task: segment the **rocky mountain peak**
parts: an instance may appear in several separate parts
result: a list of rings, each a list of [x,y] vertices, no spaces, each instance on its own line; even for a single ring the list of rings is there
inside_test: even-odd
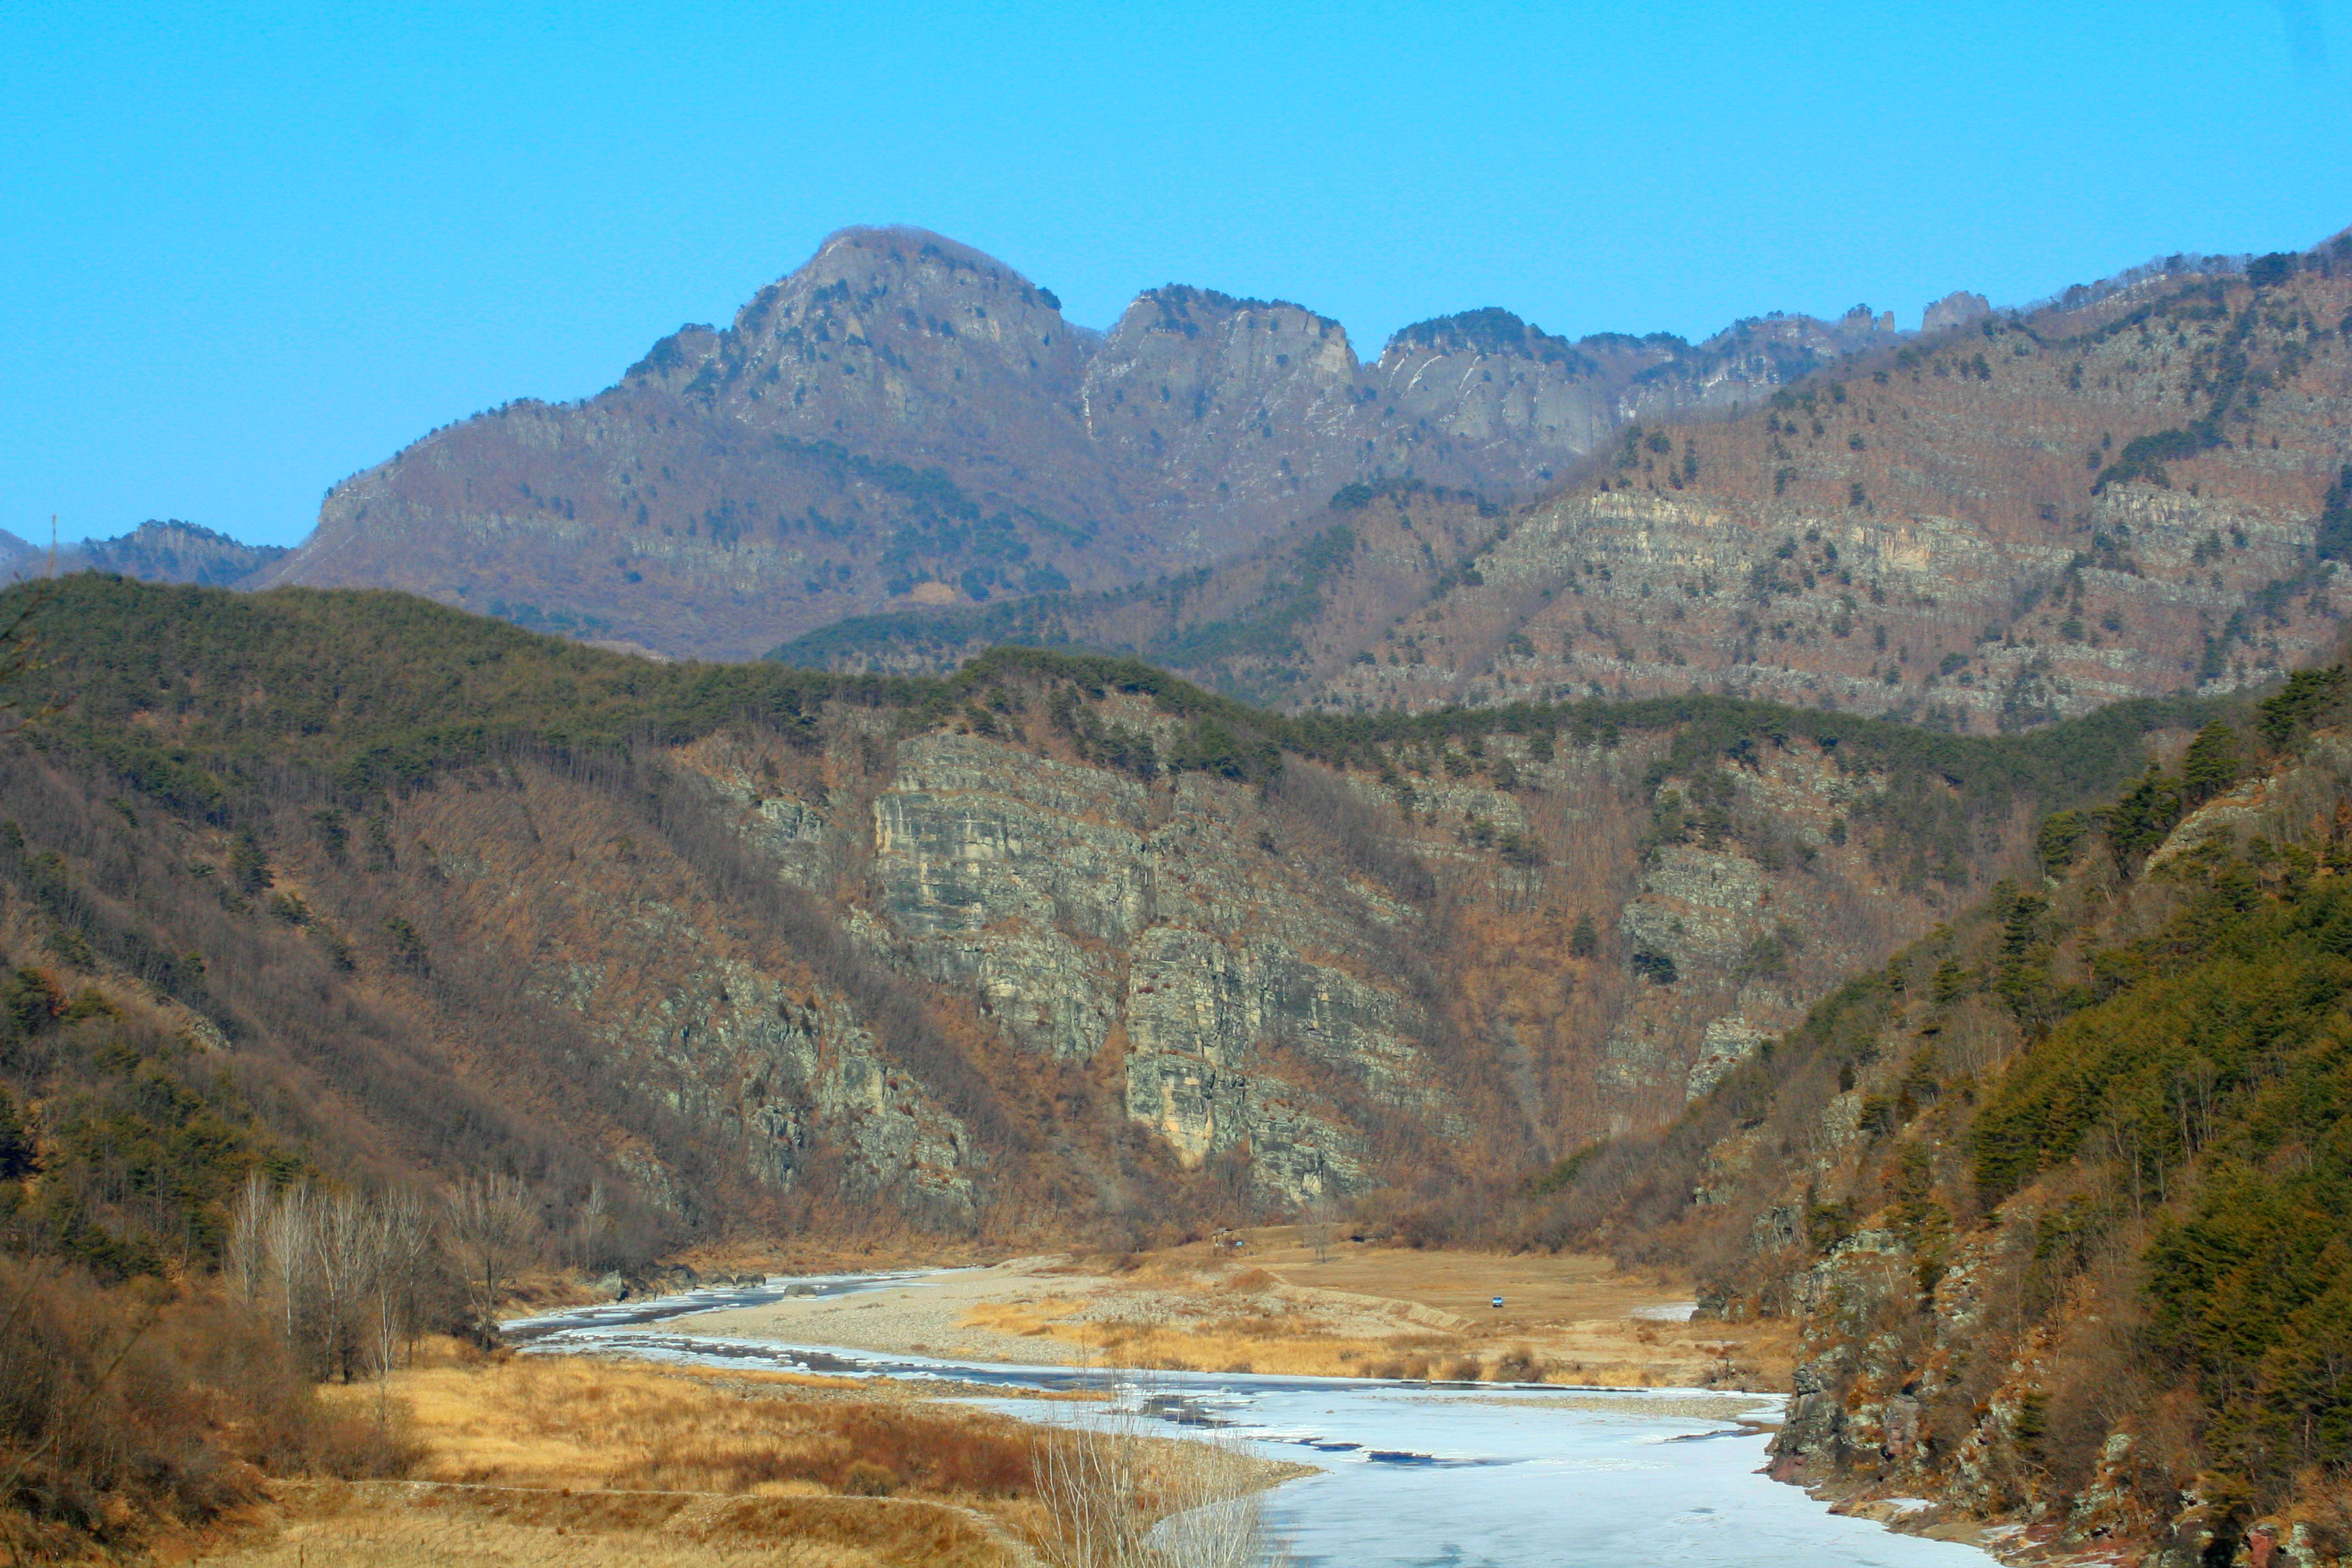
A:
[[[1929,333],[1969,325],[1990,315],[1991,308],[1985,296],[1963,290],[1958,290],[1927,306],[1923,317],[1923,331]]]
[[[764,428],[824,439],[889,430],[902,451],[943,459],[968,458],[980,426],[1011,419],[1052,450],[1066,447],[1075,433],[1066,404],[1088,357],[1092,335],[1073,331],[1059,314],[1058,300],[1012,268],[971,248],[918,228],[851,228],[832,236],[807,264],[753,296],[725,331],[690,327],[665,341],[637,368],[664,389]]]
[[[1170,520],[1164,538],[1184,553],[1202,554],[1219,548],[1218,513],[1244,507],[1269,519],[1303,515],[1355,473],[1360,458],[1345,433],[1359,401],[1359,362],[1340,323],[1290,301],[1235,298],[1214,290],[1171,285],[1143,293],[1122,315],[1087,367],[1082,399],[1087,433],[1120,468],[1165,476],[1154,510]]]
[[[782,331],[813,315],[868,338],[890,326],[955,329],[954,337],[1000,342],[1026,333],[1041,340],[1068,331],[1059,314],[1059,300],[1010,267],[971,247],[918,227],[852,227],[832,235],[806,264],[753,297],[739,314],[733,331],[745,342]]]
[[[1550,335],[1510,311],[1498,307],[1488,307],[1413,323],[1393,333],[1381,357],[1420,351],[1518,356],[1537,360],[1560,360],[1574,353],[1573,344]]]

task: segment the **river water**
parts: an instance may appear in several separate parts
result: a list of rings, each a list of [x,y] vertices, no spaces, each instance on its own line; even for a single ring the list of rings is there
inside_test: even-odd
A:
[[[1695,1568],[1986,1568],[1993,1559],[1972,1548],[1896,1534],[1870,1521],[1834,1516],[1800,1489],[1762,1477],[1766,1436],[1750,1425],[1677,1412],[1696,1391],[1595,1391],[1534,1385],[1453,1385],[1251,1374],[1150,1373],[1113,1391],[1148,1423],[1165,1423],[1171,1436],[1213,1431],[1267,1457],[1316,1465],[1319,1472],[1282,1485],[1267,1499],[1266,1521],[1301,1568],[1615,1568],[1641,1563]],[[1098,1372],[969,1363],[697,1334],[661,1326],[668,1319],[803,1294],[835,1295],[920,1286],[924,1273],[814,1277],[559,1312],[505,1324],[528,1352],[590,1354],[961,1383],[1027,1390],[1103,1386]],[[1012,1397],[977,1402],[1030,1421],[1069,1419],[1071,1405]],[[1779,1410],[1779,1395],[1755,1395],[1752,1413],[1767,1420]]]

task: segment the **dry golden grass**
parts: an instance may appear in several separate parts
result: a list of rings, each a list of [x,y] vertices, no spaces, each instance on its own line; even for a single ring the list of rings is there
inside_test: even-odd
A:
[[[1421,1331],[1372,1336],[1332,1331],[1311,1310],[1219,1312],[1213,1296],[1201,1317],[1073,1320],[1067,1312],[1003,1303],[984,1303],[965,1315],[965,1325],[1026,1336],[1049,1335],[1086,1347],[1087,1359],[1104,1365],[1162,1370],[1472,1381],[1556,1381],[1568,1370],[1565,1361],[1538,1354],[1531,1344],[1490,1345],[1454,1333]],[[1624,1382],[1638,1384],[1637,1367],[1620,1366]]]
[[[406,1433],[425,1453],[416,1481],[278,1483],[278,1519],[254,1538],[200,1559],[232,1568],[301,1568],[356,1563],[390,1568],[1013,1568],[1036,1562],[1038,1542],[1059,1551],[1064,1522],[1040,1493],[1040,1467],[1094,1440],[923,1397],[901,1385],[787,1373],[665,1367],[576,1358],[445,1356],[395,1376],[391,1390]],[[1134,1439],[1140,1485],[1128,1503],[1147,1521],[1168,1510],[1194,1445],[1156,1437]],[[1234,1458],[1245,1487],[1271,1485],[1297,1468]],[[375,1390],[330,1389],[327,1395],[373,1413]]]
[[[1032,1429],[1008,1418],[892,1395],[897,1391],[841,1380],[760,1373],[662,1367],[563,1357],[517,1357],[482,1366],[444,1365],[414,1370],[394,1379],[393,1393],[407,1405],[414,1436],[428,1451],[421,1474],[443,1481],[541,1488],[620,1489],[782,1495],[841,1492],[915,1495],[964,1501],[1015,1499],[1031,1491]]]
[[[280,1484],[275,1533],[204,1561],[255,1568],[361,1563],[436,1568],[625,1564],[688,1568],[776,1563],[809,1568],[894,1568],[929,1563],[988,1568],[1030,1561],[1023,1535],[1036,1529],[1036,1431],[1014,1421],[845,1380],[521,1356],[486,1363],[450,1358],[396,1375],[391,1392],[411,1438],[425,1451],[417,1482]],[[372,1411],[376,1393],[355,1387],[328,1394]]]
[[[1051,1337],[1082,1346],[1087,1361],[1108,1365],[1175,1371],[1253,1372],[1303,1375],[1349,1375],[1353,1363],[1380,1354],[1382,1341],[1332,1334],[1307,1316],[1254,1311],[1179,1321],[1118,1318],[1078,1319],[1072,1316],[1078,1303],[1059,1300],[1030,1304],[984,1301],[964,1314],[959,1325],[1025,1337]]]
[[[461,1488],[431,1483],[306,1483],[283,1488],[289,1518],[272,1538],[204,1559],[216,1568],[896,1568],[903,1563],[953,1568],[1007,1568],[1031,1560],[1025,1549],[971,1513],[920,1501],[833,1498],[763,1499],[639,1492],[571,1493],[536,1489]]]
[[[1245,1262],[1201,1243],[1143,1256],[1085,1296],[974,1303],[958,1325],[1079,1346],[1085,1361],[1136,1368],[1463,1381],[1548,1382],[1614,1386],[1787,1386],[1794,1349],[1786,1325],[1657,1322],[1632,1315],[1672,1298],[1674,1283],[1620,1275],[1604,1258],[1572,1256],[1502,1256],[1344,1246],[1317,1251],[1296,1226],[1250,1231]]]

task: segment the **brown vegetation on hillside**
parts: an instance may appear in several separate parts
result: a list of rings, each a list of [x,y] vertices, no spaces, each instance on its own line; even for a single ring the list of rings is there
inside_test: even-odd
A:
[[[1629,426],[1604,472],[1507,520],[1504,539],[1457,565],[1426,606],[1398,616],[1319,696],[1349,703],[1422,705],[1591,692],[1632,696],[1711,689],[1899,715],[1948,727],[2016,730],[2134,694],[2242,688],[2328,651],[2349,590],[2334,563],[2352,544],[2341,426],[2352,396],[2352,246],[2341,241],[2309,257],[2275,258],[2251,276],[2150,279],[2084,308],[2057,304],[1873,351],[1771,395],[1724,424]]]
[[[842,668],[937,669],[994,641],[1116,648],[1286,709],[1375,708],[1723,691],[1894,715],[1948,728],[2014,731],[2131,695],[2242,689],[2326,650],[2347,603],[2335,563],[2352,544],[2352,492],[2339,436],[2352,392],[2343,321],[2352,310],[2352,249],[2338,243],[2303,258],[2270,258],[2246,274],[2180,270],[1863,351],[1700,424],[1637,417],[1539,503],[1502,508],[1397,478],[1343,489],[1329,508],[1234,562],[1146,586],[839,622],[796,639],[776,657]]]
[[[866,681],[765,668],[647,666],[385,597],[207,595],[77,578],[61,581],[43,695],[70,700],[40,743],[0,758],[0,882],[19,951],[45,951],[60,995],[92,984],[221,1058],[330,1177],[369,1184],[419,1171],[498,1171],[519,1180],[573,1264],[627,1270],[663,1248],[722,1231],[940,1230],[1012,1238],[1053,1215],[1057,1241],[1121,1245],[1374,1192],[1391,1217],[1499,1190],[1601,1134],[1657,1121],[1822,985],[1927,927],[1958,890],[2016,863],[2025,802],[2061,805],[2118,773],[2159,710],[2126,712],[2030,742],[1978,744],[1738,703],[1566,707],[1369,720],[1283,720],[1200,693],[1138,665],[1006,654],[950,682]]]
[[[138,1289],[110,1289],[50,1260],[0,1258],[0,1538],[15,1560],[72,1559],[91,1549],[134,1551],[159,1530],[200,1530],[256,1501],[263,1473],[362,1477],[398,1473],[407,1461],[403,1443],[373,1415],[325,1406],[266,1324],[218,1300],[152,1282]]]

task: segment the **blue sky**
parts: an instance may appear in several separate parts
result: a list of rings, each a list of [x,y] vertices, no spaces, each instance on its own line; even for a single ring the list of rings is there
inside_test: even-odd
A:
[[[2299,248],[2352,222],[2352,0],[2218,0],[2212,5],[497,5],[14,4],[0,15],[0,525],[25,536],[110,534],[163,515],[288,544],[309,531],[323,489],[431,427],[512,397],[591,395],[681,321],[720,321],[844,224],[913,222],[980,246],[1056,290],[1076,321],[1106,325],[1138,289],[1171,280],[1298,300],[1342,320],[1367,357],[1402,323],[1497,303],[1559,332],[1670,330],[1699,337],[1744,314],[1874,305],[1914,325],[1925,301],[1962,286],[2015,303],[2170,251]]]

